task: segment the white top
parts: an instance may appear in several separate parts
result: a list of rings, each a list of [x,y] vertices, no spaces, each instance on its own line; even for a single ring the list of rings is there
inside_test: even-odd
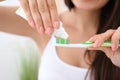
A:
[[[68,64],[62,61],[58,56],[56,51],[55,47],[54,43],[55,45],[55,39],[56,38],[52,37],[47,46],[48,47],[46,47],[41,59],[41,65],[39,71],[39,80],[85,80],[85,77],[88,71],[88,69],[81,68],[74,66]],[[90,76],[88,74],[87,79],[88,80],[90,80]]]

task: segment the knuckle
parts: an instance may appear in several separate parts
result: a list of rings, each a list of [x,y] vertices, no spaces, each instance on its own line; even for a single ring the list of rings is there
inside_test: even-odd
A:
[[[106,34],[104,33],[102,33],[99,37],[102,39],[107,40],[108,38]]]
[[[98,37],[100,38],[97,38],[98,43],[99,42],[103,42],[104,40],[105,39]]]
[[[91,40],[96,40],[97,39],[97,35],[95,35],[91,37]]]
[[[40,12],[41,13],[45,13],[47,9],[46,9],[45,5],[41,4],[41,6],[40,4],[38,8]]]
[[[98,38],[100,37],[100,35],[96,35],[93,37]]]
[[[56,5],[54,0],[48,0],[48,4],[50,9],[56,9]]]
[[[120,34],[117,32],[115,32],[112,37],[114,39],[120,39]]]
[[[95,35],[93,38],[96,40],[100,40],[100,35]]]
[[[56,9],[54,4],[52,2],[50,5],[50,9],[53,10],[55,10]]]
[[[118,37],[112,36],[111,40],[112,38],[112,42],[116,42],[120,39]]]
[[[104,42],[105,41],[105,37],[101,34],[99,35],[97,35],[96,39],[100,41],[100,42]]]
[[[38,12],[36,4],[32,4],[31,6],[31,10],[34,12]]]

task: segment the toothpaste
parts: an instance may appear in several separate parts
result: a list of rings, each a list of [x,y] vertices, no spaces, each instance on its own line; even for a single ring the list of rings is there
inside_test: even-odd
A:
[[[60,28],[59,29],[55,29],[53,35],[60,38],[64,39],[68,39],[69,36],[63,27],[63,25],[61,21],[60,23]]]
[[[63,25],[61,21],[60,23],[60,28],[59,29],[55,29],[53,33],[53,36],[65,39],[68,39],[69,36],[63,27]],[[20,16],[26,20],[27,20],[26,16],[22,8],[19,8],[16,12],[16,14]]]

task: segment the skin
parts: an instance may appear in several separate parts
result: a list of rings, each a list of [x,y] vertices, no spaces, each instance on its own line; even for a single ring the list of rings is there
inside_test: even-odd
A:
[[[82,10],[80,9],[85,10],[92,10],[90,11],[94,10],[98,10],[102,8],[100,7],[102,7],[110,0],[72,0],[73,4],[75,4],[77,6],[75,7],[79,9]]]
[[[44,48],[48,41],[50,37],[51,36],[48,36],[44,34],[43,35],[38,33],[36,30],[36,29],[31,28],[28,24],[26,20],[25,20],[19,16],[16,15],[15,12],[18,8],[19,7],[11,7],[7,6],[9,7],[1,6],[0,7],[0,18],[1,16],[0,21],[0,31],[2,31],[6,32],[20,35],[25,36],[31,37],[32,38],[37,42],[38,46],[42,52]]]
[[[120,32],[120,27],[116,30],[109,30],[104,33],[97,35],[94,36],[89,39],[89,41],[95,42],[94,43],[93,47],[87,49],[92,50],[100,50],[104,52],[106,52],[104,53],[108,56],[109,60],[110,58],[113,63],[114,64],[119,67],[120,67],[120,59],[119,61],[120,53],[120,48],[118,46],[118,42],[119,44],[120,36],[119,38],[120,35],[119,30]],[[101,46],[105,40],[107,40],[110,39],[112,40],[112,47],[101,47]]]
[[[85,2],[88,6],[84,6],[78,4],[82,3],[80,0],[74,0],[72,1],[77,4],[74,5],[76,5],[75,9],[71,11],[67,11],[60,15],[60,20],[63,22],[65,30],[67,31],[70,36],[69,38],[71,41],[71,43],[79,43],[88,40],[95,42],[94,46],[87,49],[93,50],[101,50],[105,52],[105,53],[111,60],[115,65],[120,66],[119,58],[120,50],[118,47],[118,42],[120,38],[120,32],[119,34],[120,28],[116,29],[118,30],[109,30],[104,33],[97,35],[95,35],[99,21],[100,7],[104,6],[107,0],[99,0],[101,2],[103,1],[105,3],[103,3],[96,2],[97,4],[95,5],[95,1],[97,0],[91,0],[89,1],[93,1],[92,3],[87,1]],[[28,36],[33,38],[35,40],[39,47],[41,52],[43,52],[50,38],[51,37],[45,34],[37,34],[39,33],[35,30],[37,29],[32,29],[27,23],[27,22],[20,17],[15,15],[15,11],[17,10],[17,7],[0,7],[0,17],[1,15],[0,22],[0,30],[3,31],[20,35]],[[84,68],[88,68],[89,66],[86,62],[86,61],[89,62],[88,58],[86,57],[85,61],[84,58],[84,54],[86,50],[86,49],[76,48],[78,49],[68,48],[64,48],[56,47],[57,54],[62,61],[71,65]],[[112,47],[100,47],[100,46],[106,39],[111,39],[113,43],[112,42]],[[93,5],[98,7],[99,8],[95,9],[87,7]],[[94,52],[92,58],[90,59],[94,59]],[[84,0],[81,0],[82,2]]]
[[[37,28],[38,32],[42,34],[45,33],[49,35],[51,35],[53,33],[53,29],[56,28],[60,27],[59,26],[59,20],[58,16],[57,9],[55,2],[55,0],[19,0],[19,2],[20,2],[23,9],[26,14],[28,21],[28,22],[32,27]]]

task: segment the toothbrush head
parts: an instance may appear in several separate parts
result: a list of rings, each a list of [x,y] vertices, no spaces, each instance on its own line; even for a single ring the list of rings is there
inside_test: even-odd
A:
[[[67,39],[60,38],[56,38],[56,43],[59,44],[69,44],[69,40]]]
[[[89,47],[94,43],[87,41],[80,44],[71,44],[69,40],[70,39],[57,38],[56,37],[56,41],[55,46],[64,47],[79,48],[85,48]]]

